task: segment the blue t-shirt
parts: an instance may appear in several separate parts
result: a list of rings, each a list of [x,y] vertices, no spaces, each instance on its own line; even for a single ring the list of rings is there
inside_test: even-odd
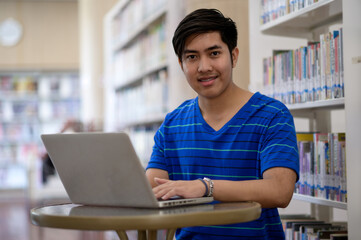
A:
[[[217,131],[210,127],[203,118],[198,103],[198,98],[192,99],[185,102],[172,112],[168,114],[154,137],[155,143],[150,161],[147,168],[155,168],[167,171],[171,180],[193,180],[199,178],[208,177],[214,180],[230,180],[237,181],[262,179],[263,172],[273,167],[284,167],[292,169],[298,174],[299,168],[298,150],[293,118],[288,109],[280,102],[256,92],[250,99],[229,122]],[[258,220],[246,223],[218,226],[204,226],[184,228],[177,231],[176,235],[177,239],[284,239],[284,234],[277,208],[262,209],[262,215]]]

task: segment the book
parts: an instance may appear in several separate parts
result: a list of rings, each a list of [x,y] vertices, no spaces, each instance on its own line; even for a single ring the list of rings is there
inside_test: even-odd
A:
[[[313,221],[300,221],[292,222],[292,238],[290,239],[296,240],[300,240],[300,227],[302,226],[309,225],[322,224],[325,222],[321,221],[316,221],[317,220]]]
[[[281,101],[286,104],[300,103],[321,100],[326,100],[336,98],[344,97],[343,65],[342,28],[338,30],[321,34],[318,42],[309,42],[306,46],[302,46],[296,49],[284,50],[274,50],[272,56],[263,59],[263,84],[266,92],[272,88],[272,95],[267,95]]]
[[[345,133],[307,133],[297,132],[297,141],[299,153],[299,180],[295,186],[295,193],[318,197],[335,201],[343,202],[347,202],[346,159],[346,137]]]
[[[339,35],[338,54],[339,52],[338,57],[339,72],[340,82],[340,89],[341,87],[340,97],[344,97],[345,96],[344,91],[344,73],[343,50],[343,28],[340,28],[339,31]]]
[[[331,234],[330,236],[330,240],[347,240],[348,238],[348,234],[346,233],[334,233],[336,234]]]
[[[340,60],[339,56],[340,46],[339,47],[340,41],[340,37],[339,36],[340,34],[338,30],[334,30],[336,31],[333,31],[333,47],[334,45],[333,52],[333,60],[332,69],[333,73],[332,75],[333,79],[332,88],[332,97],[335,98],[340,98],[341,96],[341,92],[340,73],[340,66],[339,62]]]
[[[316,75],[315,68],[315,56],[316,44],[312,43],[308,43],[307,49],[308,47],[308,53],[307,58],[308,56],[307,63],[307,88],[308,92],[307,96],[306,101],[314,101],[315,99],[315,79],[314,79]]]
[[[324,223],[322,224],[306,225],[302,225],[300,228],[300,239],[305,240],[307,240],[309,236],[315,233],[317,234],[321,231],[329,231],[333,230],[334,232],[342,230],[344,228],[341,226],[335,226],[329,223]]]
[[[280,215],[280,217],[284,232],[286,232],[286,226],[287,222],[290,222],[300,220],[314,220],[316,219],[307,214],[288,214],[286,215]]]
[[[340,191],[338,192],[338,196],[337,200],[343,202],[347,202],[347,172],[346,168],[347,164],[346,155],[346,134],[344,133],[339,133],[337,137],[337,157],[338,161],[337,164],[337,168],[338,172],[337,173],[339,178],[340,184]]]
[[[328,133],[315,133],[314,136],[314,141],[315,147],[314,156],[315,160],[314,164],[315,172],[315,179],[314,177],[315,185],[315,196],[318,197],[322,198],[326,198],[326,165],[330,158],[329,138]]]
[[[326,57],[327,53],[326,52],[327,49],[326,44],[326,34],[321,34],[320,37],[320,53],[319,57],[320,61],[320,86],[321,90],[320,95],[320,100],[325,100],[327,99],[326,95],[327,95],[327,74],[326,65],[327,67],[326,59],[327,61]]]
[[[263,59],[263,94],[264,94],[270,97],[274,98],[274,88],[273,69],[273,59],[272,57],[268,57]]]
[[[285,239],[288,240],[293,240],[294,234],[294,230],[293,225],[297,223],[323,223],[323,221],[318,221],[312,218],[305,218],[303,219],[299,219],[286,221],[284,222],[286,226],[285,227]]]
[[[331,33],[326,33],[328,34],[325,34],[325,58],[326,69],[325,67],[326,73],[325,71],[326,77],[326,99],[331,99],[332,97],[332,90],[331,92],[332,86],[332,47],[332,38]]]
[[[304,194],[310,196],[314,196],[314,150],[313,133],[297,133],[297,137],[299,152],[300,169],[299,170],[299,180],[296,186],[296,193]]]
[[[287,103],[288,101],[288,92],[289,92],[287,88],[288,84],[287,80],[291,81],[291,78],[287,77],[290,75],[290,64],[288,64],[288,58],[290,50],[273,50],[273,79],[274,85],[277,90],[274,94],[274,98],[281,101],[282,102]]]
[[[316,45],[315,56],[315,74],[316,76],[314,77],[315,95],[315,101],[317,100],[321,100],[321,94],[322,90],[321,81],[321,68],[320,63],[321,65],[320,58],[320,45],[319,41]]]
[[[333,234],[343,234],[347,233],[347,229],[342,229],[343,228],[339,229],[335,229],[321,230],[317,231],[316,235],[318,240],[323,240],[330,239],[332,233]]]
[[[331,195],[329,199],[342,202],[346,202],[346,194],[347,190],[346,181],[346,156],[345,151],[346,141],[346,137],[345,133],[330,133],[330,140],[332,148],[331,149],[331,171],[332,177],[331,182],[332,188]]]

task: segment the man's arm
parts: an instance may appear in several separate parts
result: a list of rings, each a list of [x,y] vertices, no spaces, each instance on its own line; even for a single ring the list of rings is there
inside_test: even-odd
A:
[[[292,169],[280,167],[275,167],[264,172],[263,179],[242,181],[232,181],[214,180],[214,199],[221,201],[255,201],[260,203],[263,208],[270,208],[279,207],[283,208],[287,207],[292,197],[297,176],[296,174]]]
[[[292,197],[297,176],[295,172],[291,169],[280,167],[275,167],[264,172],[263,179],[257,180],[238,181],[218,180],[213,180],[214,184],[214,188],[213,195],[216,200],[225,202],[240,201],[254,201],[259,202],[263,208],[287,207]],[[168,180],[168,175],[166,171],[155,169],[148,169],[147,175],[153,187],[153,191],[156,197],[166,199],[176,195],[186,197],[202,197],[205,191],[205,187],[200,180],[188,181],[172,181]],[[155,176],[162,178],[162,173],[165,179],[156,179],[156,183],[154,180]]]
[[[152,187],[155,194],[156,198],[161,198],[165,200],[170,198],[174,196],[180,196],[186,198],[195,198],[204,196],[206,189],[205,185],[200,180],[186,181],[173,181],[169,180],[169,176],[167,171],[159,169],[150,168],[146,171],[146,175]]]
[[[156,178],[165,179],[169,179],[169,176],[167,171],[159,169],[152,168],[148,168],[150,169],[147,169],[146,174],[148,180],[152,187],[153,188],[159,185],[153,180]]]

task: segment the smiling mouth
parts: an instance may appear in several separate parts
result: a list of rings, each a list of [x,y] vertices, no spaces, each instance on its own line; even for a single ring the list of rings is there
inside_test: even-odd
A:
[[[209,77],[203,77],[198,80],[198,81],[203,82],[209,82],[214,80],[218,77],[216,76],[211,76]]]

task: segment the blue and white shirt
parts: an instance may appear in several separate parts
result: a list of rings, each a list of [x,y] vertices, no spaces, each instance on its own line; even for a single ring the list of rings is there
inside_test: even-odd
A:
[[[288,109],[280,102],[256,92],[250,99],[229,122],[217,131],[210,127],[203,118],[198,103],[198,98],[186,101],[172,112],[168,114],[154,137],[155,143],[150,161],[147,168],[155,168],[167,171],[171,180],[192,180],[209,176],[212,180],[229,180],[238,181],[262,179],[263,172],[274,167],[284,167],[292,169],[298,174],[299,168],[299,160],[296,136],[293,118]],[[261,217],[257,220],[252,222],[220,226],[205,226],[185,228],[178,230],[176,235],[178,239],[284,239],[284,234],[278,212],[276,208],[262,209]]]

